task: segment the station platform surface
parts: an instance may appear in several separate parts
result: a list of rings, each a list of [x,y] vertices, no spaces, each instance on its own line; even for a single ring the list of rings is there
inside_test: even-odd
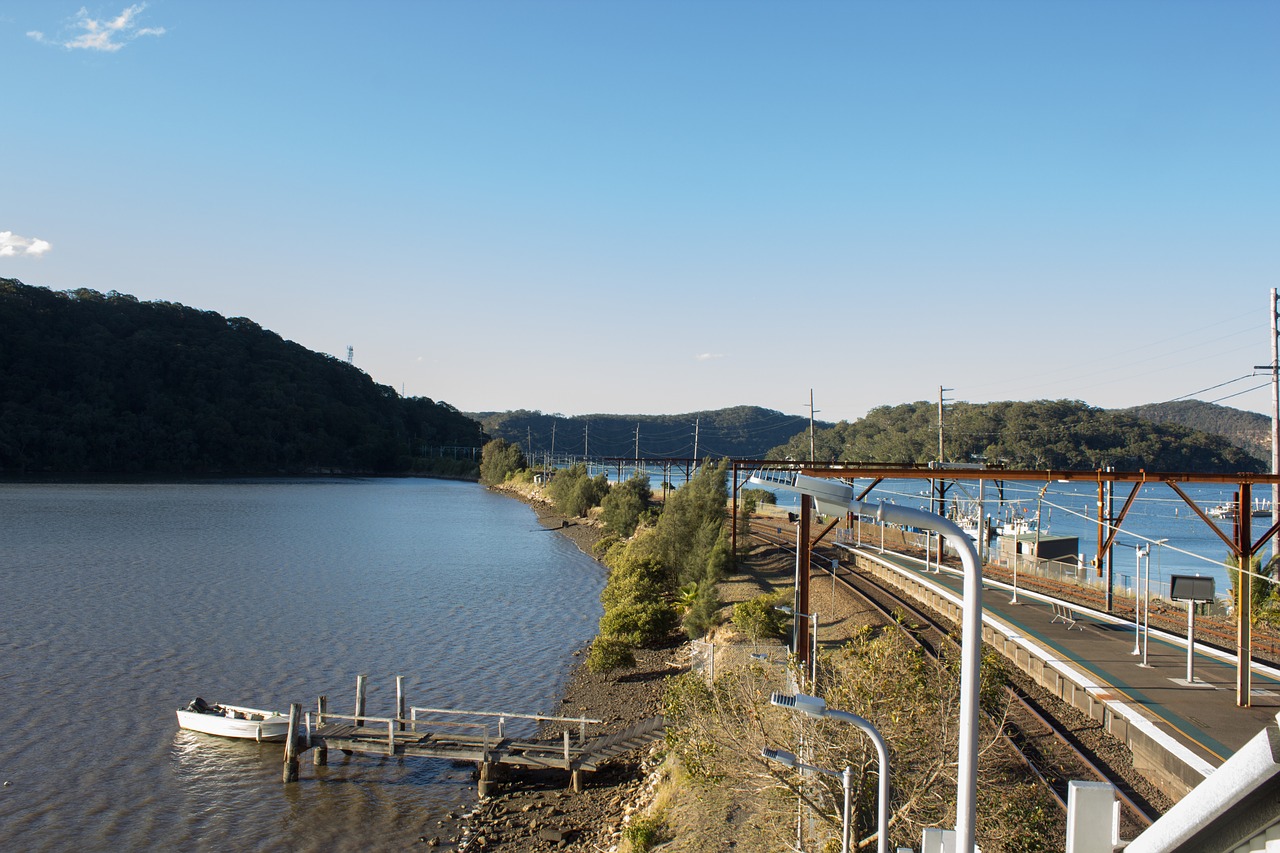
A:
[[[1101,697],[1123,703],[1149,719],[1162,732],[1188,749],[1215,769],[1280,714],[1280,670],[1256,663],[1252,666],[1250,707],[1237,706],[1237,671],[1235,657],[1196,642],[1192,670],[1194,682],[1187,684],[1187,646],[1185,633],[1180,637],[1152,629],[1148,640],[1146,668],[1141,653],[1135,654],[1135,622],[1068,603],[1076,619],[1074,627],[1055,617],[1051,598],[1019,588],[1014,605],[1011,585],[984,580],[983,593],[984,620],[1000,621],[1051,652],[1061,664],[1086,674],[1110,695]],[[927,568],[919,559],[865,547],[855,549],[862,555],[884,561],[926,583],[932,583],[961,599],[962,573],[944,565],[941,572]]]

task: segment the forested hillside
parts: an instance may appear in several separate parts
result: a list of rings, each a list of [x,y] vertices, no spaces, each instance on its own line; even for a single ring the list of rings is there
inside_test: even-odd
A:
[[[165,302],[141,302],[129,295],[88,290],[56,292],[0,278],[0,471],[7,475],[36,473],[205,475],[335,472],[475,474],[474,461],[443,458],[429,449],[447,445],[481,446],[484,438],[479,425],[448,405],[423,398],[403,398],[346,362],[308,350],[250,321]]]
[[[1127,413],[1093,408],[1081,402],[1062,400],[976,404],[956,402],[946,408],[943,433],[945,459],[951,461],[1004,462],[1007,467],[1091,470],[1110,465],[1122,470],[1223,472],[1260,472],[1266,469],[1264,462],[1217,436],[1173,424],[1156,424]],[[857,422],[841,422],[817,433],[815,457],[818,461],[920,463],[938,459],[937,403],[923,402],[875,408]],[[808,435],[798,435],[789,442],[770,451],[770,458],[809,459]]]
[[[1119,410],[1125,413],[1156,423],[1176,424],[1187,428],[1221,436],[1234,445],[1261,459],[1269,460],[1272,425],[1269,417],[1261,414],[1195,400],[1186,400],[1166,403],[1150,404]]]
[[[638,429],[640,457],[688,458],[695,455],[695,424],[697,435],[697,457],[760,458],[771,448],[786,441],[799,432],[808,430],[808,418],[752,406],[739,407],[674,415],[614,415],[598,414],[569,417],[524,410],[501,412],[472,413],[489,435],[518,445],[532,456],[552,451],[553,442],[555,453],[628,458],[635,456]],[[831,427],[830,423],[817,422],[818,427]]]

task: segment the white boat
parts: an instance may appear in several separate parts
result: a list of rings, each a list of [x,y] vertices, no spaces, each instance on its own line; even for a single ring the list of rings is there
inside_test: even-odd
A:
[[[288,715],[277,712],[240,706],[217,704],[210,705],[197,696],[186,708],[176,710],[180,728],[223,737],[273,742],[284,741],[287,736],[289,719]]]
[[[1207,509],[1205,513],[1212,517],[1225,520],[1235,520],[1238,516],[1237,506],[1235,502],[1226,502]],[[1268,517],[1272,515],[1272,508],[1271,501],[1266,499],[1254,499],[1250,512],[1251,517]]]

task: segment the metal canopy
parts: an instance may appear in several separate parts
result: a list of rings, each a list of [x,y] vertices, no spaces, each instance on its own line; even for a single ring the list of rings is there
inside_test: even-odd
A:
[[[1112,543],[1140,488],[1147,483],[1165,483],[1219,536],[1242,568],[1235,606],[1237,617],[1237,706],[1251,706],[1251,654],[1250,609],[1252,576],[1248,569],[1254,556],[1268,539],[1280,532],[1280,521],[1255,540],[1251,534],[1250,511],[1253,484],[1280,485],[1280,474],[1240,472],[1229,474],[1103,470],[1013,469],[942,463],[898,463],[838,464],[788,460],[730,460],[732,464],[732,509],[736,520],[740,472],[760,469],[789,470],[808,476],[849,480],[870,478],[873,482],[857,495],[860,501],[884,480],[916,479],[1057,482],[1093,482],[1098,484],[1098,555],[1093,562],[1100,573],[1105,555],[1109,567]],[[1234,497],[1237,509],[1233,535],[1230,539],[1180,487],[1178,483],[1209,483],[1234,484],[1239,488]],[[1118,516],[1110,517],[1110,487],[1116,483],[1135,483]],[[803,563],[808,566],[808,552],[815,543],[802,538]],[[737,554],[737,524],[731,525],[732,553]],[[1111,609],[1111,585],[1107,584],[1107,609]],[[807,575],[801,580],[807,588]]]

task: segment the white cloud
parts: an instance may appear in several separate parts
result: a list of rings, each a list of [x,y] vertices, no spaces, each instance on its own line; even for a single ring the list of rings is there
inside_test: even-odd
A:
[[[78,49],[115,52],[121,49],[129,42],[142,36],[159,36],[165,33],[164,27],[138,27],[136,19],[146,7],[146,3],[139,3],[127,7],[113,19],[105,20],[90,17],[87,9],[82,7],[77,14],[71,26],[72,35],[50,39],[41,31],[28,31],[27,36],[41,43],[58,45],[68,49]]]
[[[33,238],[26,238],[8,231],[0,231],[0,257],[10,257],[21,255],[39,257],[51,249],[51,244],[43,239]]]
[[[719,353],[702,353],[695,355],[695,359],[699,361],[705,361],[724,358],[724,355]]]

